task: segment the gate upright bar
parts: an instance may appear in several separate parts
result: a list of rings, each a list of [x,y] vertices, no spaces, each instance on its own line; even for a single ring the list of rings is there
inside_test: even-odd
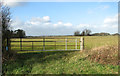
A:
[[[67,50],[67,37],[65,40],[65,50]]]
[[[22,38],[20,38],[20,49],[22,52]]]
[[[22,38],[19,38],[17,42],[16,40],[14,41],[10,41],[13,42],[18,43],[19,42],[19,44],[18,44],[20,49],[18,50],[20,51],[24,51],[22,50],[26,51],[30,49],[27,49],[23,50],[25,49],[21,47],[25,44],[22,44],[22,41],[24,43],[25,42],[26,43],[27,42],[32,44],[28,44],[23,47],[31,47],[31,52],[32,50],[36,51],[50,51],[48,50],[52,51],[67,50],[71,50],[69,51],[74,50],[83,50],[84,48],[84,38],[83,37],[77,38],[66,38],[68,37],[64,38],[58,38],[59,40],[56,40],[57,38],[54,38],[55,40],[52,38],[42,37],[40,41],[32,40],[29,41],[25,40],[25,37],[23,41]],[[40,45],[41,46],[43,46],[39,48],[43,48],[42,49],[38,49],[36,50],[37,46],[38,48],[40,46],[39,45],[36,45],[37,42],[40,42]],[[58,46],[59,46],[61,47],[56,47]],[[52,40],[48,40],[51,39],[52,39]],[[47,46],[49,47],[44,47]],[[55,49],[52,48],[54,48],[55,46]],[[49,45],[48,43],[49,41]],[[57,43],[58,41],[58,45]],[[13,44],[12,46],[14,46]],[[78,48],[79,47],[81,48]]]
[[[75,39],[75,44],[76,42],[75,48],[77,51],[77,39]]]
[[[32,52],[34,50],[33,41],[32,42]]]
[[[45,51],[45,37],[43,37],[43,51]]]

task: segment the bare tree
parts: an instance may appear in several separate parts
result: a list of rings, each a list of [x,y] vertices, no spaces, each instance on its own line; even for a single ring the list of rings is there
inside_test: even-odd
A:
[[[90,36],[91,32],[92,31],[88,29],[84,29],[81,34],[81,35],[86,36]]]
[[[10,48],[9,45],[10,47],[10,42],[11,34],[10,27],[11,17],[10,8],[6,6],[2,5],[2,3],[0,3],[1,5],[1,13],[2,17],[1,15],[2,25],[2,48],[3,58],[9,58],[12,54],[11,50],[10,52]]]
[[[9,26],[10,28],[11,17],[10,8],[6,6],[2,6],[2,38],[3,44],[5,43],[5,40],[10,38],[9,32],[10,34]],[[4,46],[6,45],[4,45],[3,45],[3,49],[5,49],[5,47]]]
[[[85,31],[82,31],[81,35],[84,36],[85,36]]]

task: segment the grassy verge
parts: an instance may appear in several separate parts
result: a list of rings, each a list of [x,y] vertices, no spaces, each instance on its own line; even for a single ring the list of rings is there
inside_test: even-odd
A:
[[[78,51],[62,52],[57,52],[53,51],[55,52],[47,52],[31,53],[26,53],[18,54],[16,59],[15,61],[11,61],[7,62],[3,65],[4,67],[3,66],[4,73],[9,74],[117,74],[118,72],[118,65],[105,64],[101,64],[98,62],[93,62],[88,59],[89,55],[89,54],[84,52]]]
[[[49,51],[43,52],[37,51],[19,52],[17,55],[15,60],[10,60],[4,63],[3,66],[3,73],[6,74],[117,74],[118,72],[118,65],[113,63],[114,64],[109,64],[113,62],[116,58],[117,60],[118,51],[116,47],[118,46],[117,43],[117,37],[115,36],[98,37],[94,36],[96,37],[85,37],[85,50],[83,51]],[[110,61],[111,56],[113,59]],[[104,46],[104,48],[101,48],[101,46]],[[108,45],[108,47],[106,46],[104,45]],[[94,61],[97,60],[99,61]]]

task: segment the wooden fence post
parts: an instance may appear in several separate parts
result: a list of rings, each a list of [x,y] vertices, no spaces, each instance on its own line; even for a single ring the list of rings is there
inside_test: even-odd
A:
[[[67,37],[65,40],[65,50],[67,50]]]
[[[84,39],[85,38],[81,37],[80,42],[80,50],[83,50],[84,48]]]
[[[6,50],[8,51],[12,50],[10,48],[10,43],[11,45],[10,40],[10,38],[7,38],[7,43]]]
[[[20,38],[20,49],[22,52],[22,38]]]
[[[9,37],[8,39],[8,49],[10,52],[11,48],[11,41]]]

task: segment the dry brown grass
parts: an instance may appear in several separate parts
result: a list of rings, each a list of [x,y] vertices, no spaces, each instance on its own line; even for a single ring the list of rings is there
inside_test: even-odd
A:
[[[89,54],[88,58],[90,61],[97,62],[101,64],[105,64],[118,65],[118,46],[104,46],[96,48],[95,48],[90,51],[89,50]]]

